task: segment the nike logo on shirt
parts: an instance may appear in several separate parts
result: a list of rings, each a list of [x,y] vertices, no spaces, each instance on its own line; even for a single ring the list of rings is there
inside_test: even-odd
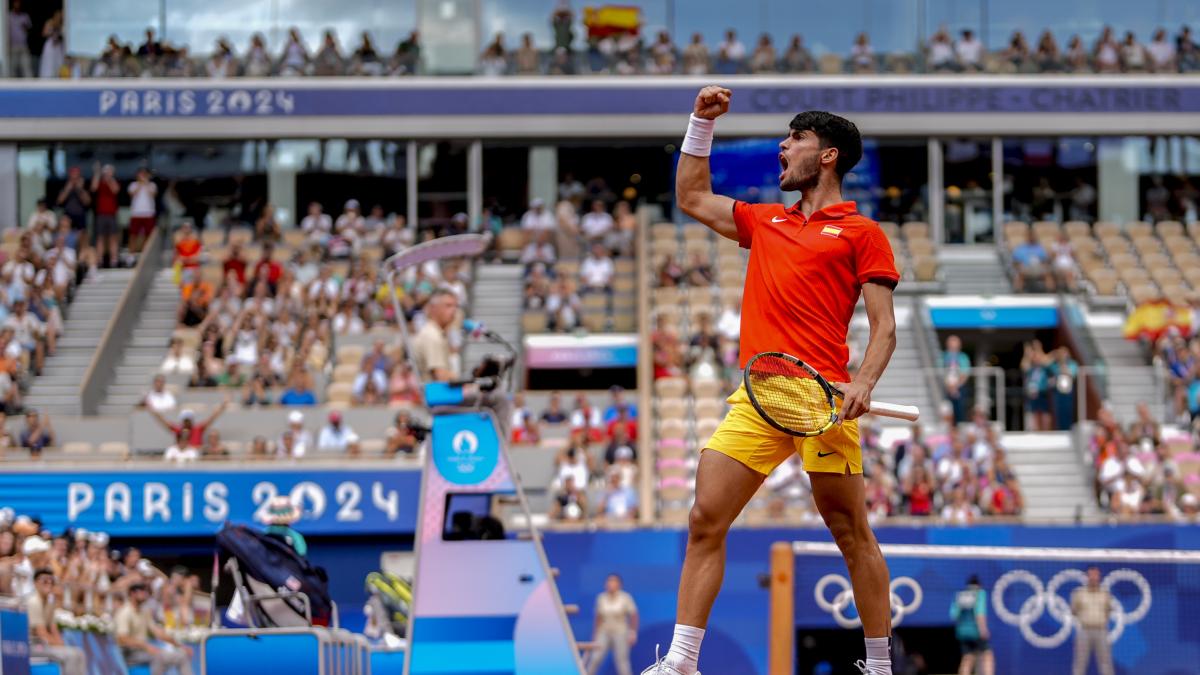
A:
[[[826,453],[818,452],[817,455],[820,458],[826,457],[837,453],[834,452],[830,452]]]
[[[788,220],[786,217],[773,217],[771,222],[775,223],[784,222]]]

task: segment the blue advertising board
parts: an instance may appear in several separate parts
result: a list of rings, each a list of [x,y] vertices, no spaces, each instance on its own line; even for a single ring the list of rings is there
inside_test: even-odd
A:
[[[47,528],[57,532],[68,527],[107,532],[113,536],[201,536],[214,534],[226,520],[245,523],[260,522],[269,500],[278,495],[289,495],[305,512],[297,528],[310,535],[351,535],[413,533],[419,496],[419,470],[392,468],[343,470],[330,468],[279,468],[271,470],[189,469],[148,471],[89,471],[73,470],[0,473],[0,504],[21,513],[40,517]]]
[[[338,86],[299,85],[292,81],[194,85],[186,79],[111,85],[88,82],[54,86],[9,84],[0,90],[0,118],[173,118],[232,117],[462,115],[580,115],[676,114],[691,107],[699,84],[678,78],[573,82],[568,86],[549,78],[543,82],[515,81],[509,83],[482,80],[438,82],[394,80]],[[937,113],[1200,113],[1200,84],[1055,81],[1041,79],[1037,85],[947,79],[941,82],[894,79],[885,85],[809,78],[755,79],[737,83],[731,110],[736,113],[776,114],[806,109],[824,109],[853,114],[880,113],[920,114]]]
[[[1047,587],[1064,570],[1086,568],[1088,560],[1022,565],[1011,561],[929,560],[889,560],[893,578],[908,577],[919,582],[923,595],[920,606],[912,607],[913,595],[906,581],[895,587],[900,602],[914,610],[898,624],[902,635],[906,627],[952,626],[949,613],[950,593],[960,589],[970,574],[979,574],[989,594],[988,607],[998,674],[1069,672],[1070,640],[1048,647],[1035,646],[1024,633],[1049,638],[1063,627],[1056,619],[1058,600],[1035,617],[1037,583],[1064,596],[1078,583],[1070,571],[1054,590]],[[548,560],[559,570],[558,585],[564,602],[578,604],[582,610],[571,618],[576,634],[587,634],[592,629],[594,601],[609,574],[617,573],[637,603],[641,625],[632,658],[637,666],[653,662],[656,643],[669,644],[674,625],[679,574],[687,544],[686,530],[642,530],[619,532],[546,532],[544,538]],[[1195,673],[1200,659],[1200,634],[1193,614],[1200,598],[1200,565],[1100,565],[1121,605],[1125,625],[1113,646],[1118,672],[1160,675]],[[727,564],[721,593],[712,609],[700,662],[701,672],[766,674],[769,596],[759,580],[769,569],[769,548],[776,541],[831,541],[826,530],[808,528],[732,529],[727,542]],[[1200,550],[1200,527],[1167,525],[1039,527],[1005,525],[958,527],[884,525],[874,528],[880,543],[1054,547],[1083,547]],[[835,616],[815,603],[815,585],[826,574],[846,576],[841,558],[796,557],[796,618],[798,630],[839,630]],[[1140,612],[1143,595],[1132,575],[1113,575],[1119,567],[1135,569],[1150,586],[1150,605]],[[993,600],[998,582],[1008,573],[1023,569],[1032,575],[1009,575],[1000,595],[1006,614],[997,613]],[[834,601],[842,586],[832,580],[824,590],[826,600]],[[835,672],[861,656],[847,653]],[[598,675],[614,675],[611,663],[600,669]],[[861,635],[859,628],[845,628],[848,633]],[[945,645],[957,654],[957,644]],[[853,606],[844,615],[853,616]]]
[[[30,654],[28,621],[25,612],[14,609],[0,608],[0,675],[30,675]]]

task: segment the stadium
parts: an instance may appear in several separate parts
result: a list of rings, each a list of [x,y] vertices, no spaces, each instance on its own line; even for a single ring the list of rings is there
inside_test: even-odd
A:
[[[797,1],[639,0],[610,4],[555,0],[3,0],[0,102],[0,675],[321,674],[700,675],[1200,672],[1200,489],[1200,40],[1196,2],[855,0],[830,5]]]

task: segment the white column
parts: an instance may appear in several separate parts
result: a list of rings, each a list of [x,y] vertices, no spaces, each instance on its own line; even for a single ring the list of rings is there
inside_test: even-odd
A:
[[[32,201],[18,205],[19,199],[18,195],[19,191],[18,153],[16,144],[0,144],[0,230],[22,226],[19,208],[24,207],[32,212],[34,204]],[[44,178],[41,185],[44,192]],[[42,195],[38,194],[34,199]]]
[[[942,147],[939,139],[930,137],[927,144],[928,170],[927,178],[928,210],[933,239],[939,246],[945,243],[944,222],[944,171]]]
[[[414,139],[407,142],[406,155],[406,180],[407,202],[407,215],[408,227],[415,233],[418,222],[418,144]]]
[[[483,171],[482,140],[475,140],[469,145],[467,160],[467,201],[469,222],[473,224],[478,222],[481,216],[483,199]]]
[[[1098,219],[1102,221],[1110,221],[1119,223],[1140,220],[1139,206],[1139,195],[1138,144],[1145,145],[1145,139],[1120,138],[1100,138],[1098,142],[1097,165]]]
[[[992,229],[994,241],[999,241],[1001,229],[1004,221],[1004,179],[1003,140],[998,137],[993,137],[991,144],[991,155],[992,177],[991,185],[992,197]]]
[[[546,203],[548,208],[552,209],[557,200],[558,171],[557,166],[557,149],[553,146],[534,146],[529,149],[528,170],[528,199],[540,198]]]

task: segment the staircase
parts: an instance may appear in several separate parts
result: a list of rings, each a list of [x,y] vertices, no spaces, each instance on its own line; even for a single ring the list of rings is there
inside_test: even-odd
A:
[[[1074,449],[1070,432],[1049,432],[1027,433],[1005,433],[1002,443],[1007,453],[1008,462],[1018,478],[1024,497],[1024,516],[1026,520],[1069,520],[1079,516],[1085,519],[1100,517],[1100,512],[1089,483],[1089,473],[1083,470],[1079,456]]]
[[[487,329],[498,334],[518,351],[518,363],[514,364],[513,372],[518,373],[523,369],[519,361],[521,351],[521,326],[522,300],[524,292],[523,266],[497,263],[477,265],[475,280],[472,290],[470,317],[484,324]],[[468,372],[484,355],[501,351],[497,346],[478,340],[469,340],[463,349],[463,369]]]
[[[58,341],[56,354],[46,358],[42,374],[32,380],[31,388],[24,399],[24,406],[57,415],[77,415],[81,414],[80,399],[80,388],[100,340],[134,271],[126,269],[103,270],[99,281],[85,283],[78,288],[73,301],[67,309],[63,337]]]
[[[1011,285],[994,245],[943,247],[939,254],[940,265],[945,281],[945,289],[948,294],[993,295],[1012,293]]]
[[[895,307],[896,329],[896,348],[883,375],[873,391],[872,397],[877,400],[918,406],[922,413],[922,418],[927,421],[937,420],[937,406],[926,385],[925,366],[921,359],[914,322],[915,318],[909,306],[902,304]],[[864,351],[869,333],[869,325],[864,305],[860,303],[851,322],[854,338],[860,349],[860,353]],[[879,421],[885,425],[908,425],[904,421],[881,417]]]
[[[1126,316],[1123,312],[1089,312],[1085,313],[1086,323],[1105,365],[1105,372],[1107,381],[1106,402],[1120,421],[1128,421],[1134,416],[1136,404],[1143,401],[1149,404],[1152,411],[1158,419],[1164,419],[1167,411],[1163,398],[1163,390],[1159,375],[1154,367],[1147,364],[1147,358],[1139,344],[1125,339],[1122,330]]]
[[[176,312],[179,301],[178,287],[172,282],[172,271],[169,267],[159,271],[147,293],[139,310],[139,317],[131,339],[126,345],[98,410],[100,415],[128,415],[149,389],[154,375],[164,359],[170,339],[176,325]],[[172,384],[186,385],[184,380]]]

